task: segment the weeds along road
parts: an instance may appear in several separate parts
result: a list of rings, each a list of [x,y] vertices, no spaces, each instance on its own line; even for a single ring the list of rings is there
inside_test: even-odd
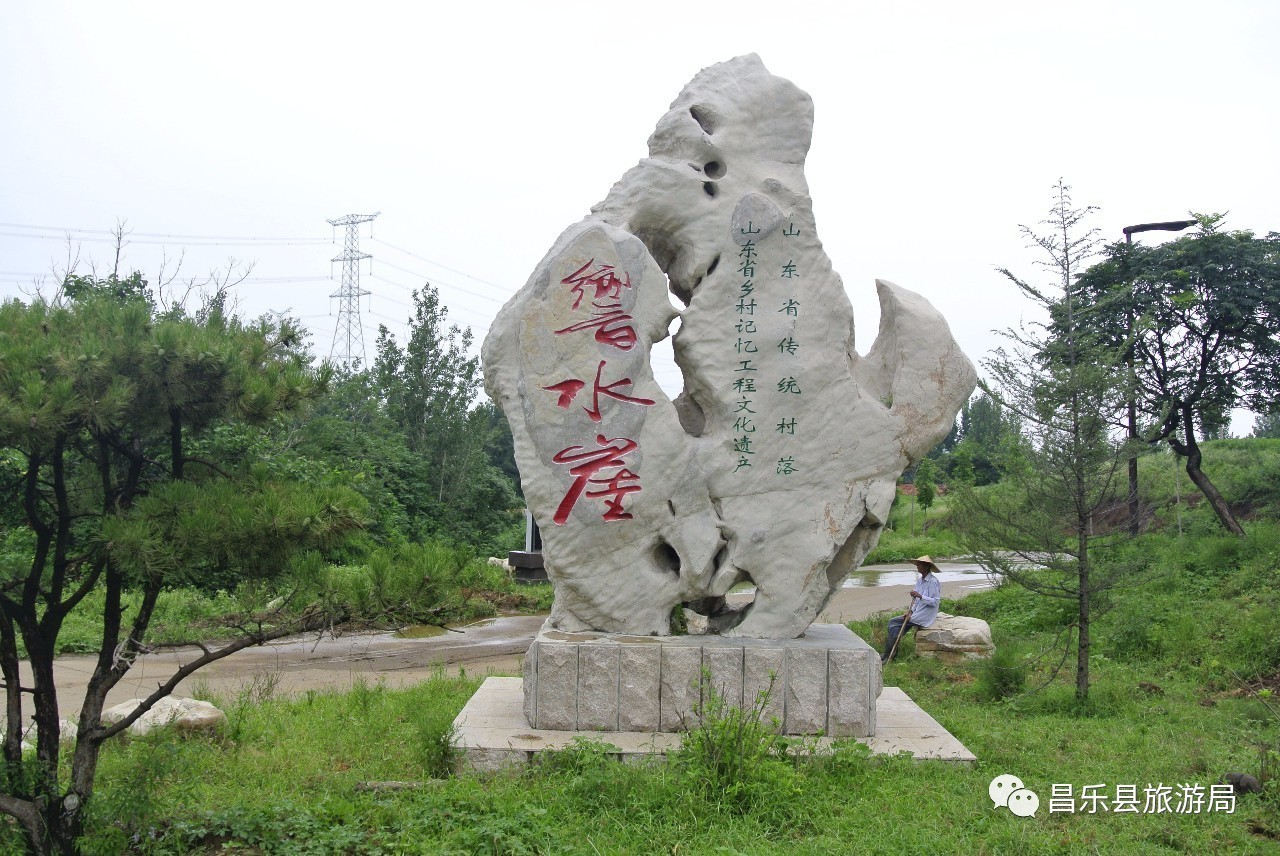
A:
[[[308,690],[346,689],[359,680],[396,686],[424,681],[434,670],[463,668],[469,673],[519,674],[521,659],[547,616],[543,615],[489,618],[423,638],[405,638],[386,632],[297,637],[243,650],[200,670],[179,685],[174,695],[212,697],[227,702],[243,692],[297,695]],[[909,600],[910,585],[891,585],[872,588],[844,588],[835,594],[819,620],[841,624],[880,612],[905,610]],[[184,648],[143,655],[108,697],[107,706],[148,695],[181,665],[202,653],[196,648]],[[61,716],[76,719],[96,657],[91,655],[69,655],[57,659],[55,670]],[[975,580],[943,581],[943,597],[957,597],[987,586],[983,577]],[[24,662],[24,682],[32,679]]]

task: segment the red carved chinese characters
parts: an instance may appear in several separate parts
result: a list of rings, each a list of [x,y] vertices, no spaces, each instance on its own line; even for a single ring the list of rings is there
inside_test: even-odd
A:
[[[592,313],[591,318],[555,331],[556,335],[597,327],[594,337],[600,343],[612,346],[624,351],[630,350],[637,343],[637,336],[633,327],[629,323],[621,325],[617,322],[628,322],[632,320],[632,316],[617,309],[613,311],[604,309]]]
[[[590,498],[604,498],[607,507],[602,519],[609,521],[632,519],[632,515],[622,509],[622,500],[627,494],[640,491],[639,476],[625,467],[624,457],[639,447],[637,442],[626,438],[610,439],[598,434],[596,440],[600,450],[588,451],[581,446],[571,446],[553,455],[553,461],[558,464],[572,464],[568,471],[574,479],[552,518],[557,525],[564,525],[578,500],[584,494]],[[602,471],[618,467],[618,472],[610,476],[593,478]],[[588,484],[604,486],[593,490],[585,490]]]
[[[633,519],[623,508],[623,498],[641,490],[639,474],[625,466],[624,457],[639,448],[637,441],[624,437],[610,440],[601,434],[595,438],[601,449],[589,451],[582,445],[569,446],[552,456],[554,464],[569,465],[569,474],[574,478],[552,518],[557,525],[564,525],[581,496],[601,500],[606,506],[601,518],[607,522]],[[619,277],[613,265],[599,264],[593,258],[561,281],[574,296],[572,311],[579,312],[585,297],[590,301],[590,315],[555,331],[556,335],[593,330],[596,342],[629,352],[639,342],[632,316],[622,309],[622,289],[632,289],[629,273]],[[600,359],[592,386],[590,406],[582,406],[592,422],[602,422],[601,396],[644,407],[653,405],[655,400],[629,395],[620,390],[632,387],[632,378],[624,377],[610,383],[602,381],[607,360]],[[583,379],[569,378],[542,388],[557,395],[556,407],[567,409],[588,383]]]
[[[601,422],[602,416],[599,405],[600,394],[622,401],[647,406],[654,405],[654,400],[629,396],[615,391],[616,387],[632,385],[632,378],[626,377],[612,383],[602,385],[601,378],[606,361],[600,360],[593,387],[592,402],[591,406],[582,408],[594,422]],[[558,394],[557,407],[567,409],[580,390],[587,384],[579,379],[567,379],[556,384],[542,388]]]
[[[616,274],[613,266],[601,264],[592,269],[595,262],[594,257],[560,282],[573,287],[569,290],[575,295],[572,309],[578,310],[589,286],[595,291],[591,301],[592,317],[555,331],[556,335],[596,328],[594,336],[598,342],[626,351],[634,347],[638,338],[633,326],[629,323],[633,320],[631,315],[621,310],[621,288],[632,288],[628,273],[621,280]]]
[[[595,292],[592,303],[606,297],[616,301],[621,299],[621,288],[631,288],[630,275],[624,273],[625,279],[620,279],[616,276],[613,265],[601,265],[594,271],[588,273],[588,269],[595,263],[594,257],[572,274],[562,280],[562,284],[572,285],[571,292],[577,295],[572,308],[577,310],[585,293],[584,285],[594,286]]]

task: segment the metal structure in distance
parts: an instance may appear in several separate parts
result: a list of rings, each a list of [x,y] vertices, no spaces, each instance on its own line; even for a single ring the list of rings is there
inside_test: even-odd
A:
[[[343,253],[331,260],[343,262],[341,288],[330,296],[339,299],[339,311],[330,355],[331,359],[350,369],[356,361],[363,367],[367,362],[360,316],[359,298],[371,293],[360,288],[359,261],[373,257],[360,251],[358,225],[379,217],[380,211],[372,214],[352,214],[326,221],[334,227],[342,226],[346,228]]]

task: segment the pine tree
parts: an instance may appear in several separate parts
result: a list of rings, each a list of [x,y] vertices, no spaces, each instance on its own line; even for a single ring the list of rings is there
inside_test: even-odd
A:
[[[1076,291],[1079,272],[1096,245],[1095,231],[1082,226],[1091,209],[1074,209],[1068,186],[1059,181],[1044,235],[1023,225],[1022,231],[1048,258],[1040,263],[1053,272],[1053,285],[1039,288],[1001,268],[1022,293],[1045,311],[1049,320],[1005,332],[1011,344],[983,363],[991,378],[985,389],[1022,421],[1021,454],[1009,456],[1010,465],[1000,485],[981,490],[961,489],[956,506],[968,546],[985,568],[1035,592],[1073,601],[1076,607],[1077,655],[1076,695],[1083,700],[1088,695],[1093,597],[1117,582],[1096,560],[1101,549],[1121,536],[1105,513],[1123,505],[1124,445],[1113,438],[1110,416],[1119,412],[1124,393],[1123,346],[1097,338]]]
[[[211,461],[194,451],[197,440],[218,426],[239,422],[260,423],[303,406],[325,386],[328,371],[310,369],[298,346],[300,332],[288,323],[245,324],[223,313],[218,295],[193,316],[174,306],[156,311],[140,277],[112,278],[76,278],[58,299],[0,304],[0,535],[5,543],[25,546],[0,567],[0,663],[7,705],[0,784],[0,811],[18,820],[33,853],[74,853],[94,786],[102,743],[124,730],[198,668],[243,648],[329,620],[314,611],[298,623],[284,622],[279,611],[244,614],[239,639],[192,659],[126,718],[110,726],[100,720],[105,698],[142,652],[160,590],[214,576],[268,580],[286,577],[299,550],[332,548],[361,523],[361,501],[348,490],[272,479],[249,461]],[[53,661],[60,632],[72,609],[87,610],[87,603],[102,603],[99,652],[82,705],[75,748],[69,763],[62,756]],[[21,742],[27,699],[34,703],[35,757],[24,757]],[[25,648],[33,678],[19,682],[19,641]],[[126,595],[136,592],[138,608],[126,611]]]

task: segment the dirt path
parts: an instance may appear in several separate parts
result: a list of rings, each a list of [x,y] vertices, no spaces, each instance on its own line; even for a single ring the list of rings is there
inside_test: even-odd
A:
[[[345,689],[358,680],[398,686],[425,680],[436,668],[463,668],[468,672],[518,675],[521,659],[546,616],[513,616],[480,621],[441,635],[417,639],[399,638],[391,633],[365,633],[287,641],[246,649],[204,668],[178,685],[177,695],[209,694],[228,700],[256,683],[271,682],[277,694],[298,694],[310,689]],[[835,594],[820,620],[841,623],[889,610],[904,610],[909,600],[910,585],[893,585],[870,588],[845,588]],[[174,674],[179,665],[199,655],[197,649],[182,649],[143,656],[108,697],[108,706],[147,694]],[[76,718],[96,657],[82,655],[61,657],[54,668],[62,716]],[[987,585],[982,577],[977,579],[942,582],[944,597],[958,597]]]

